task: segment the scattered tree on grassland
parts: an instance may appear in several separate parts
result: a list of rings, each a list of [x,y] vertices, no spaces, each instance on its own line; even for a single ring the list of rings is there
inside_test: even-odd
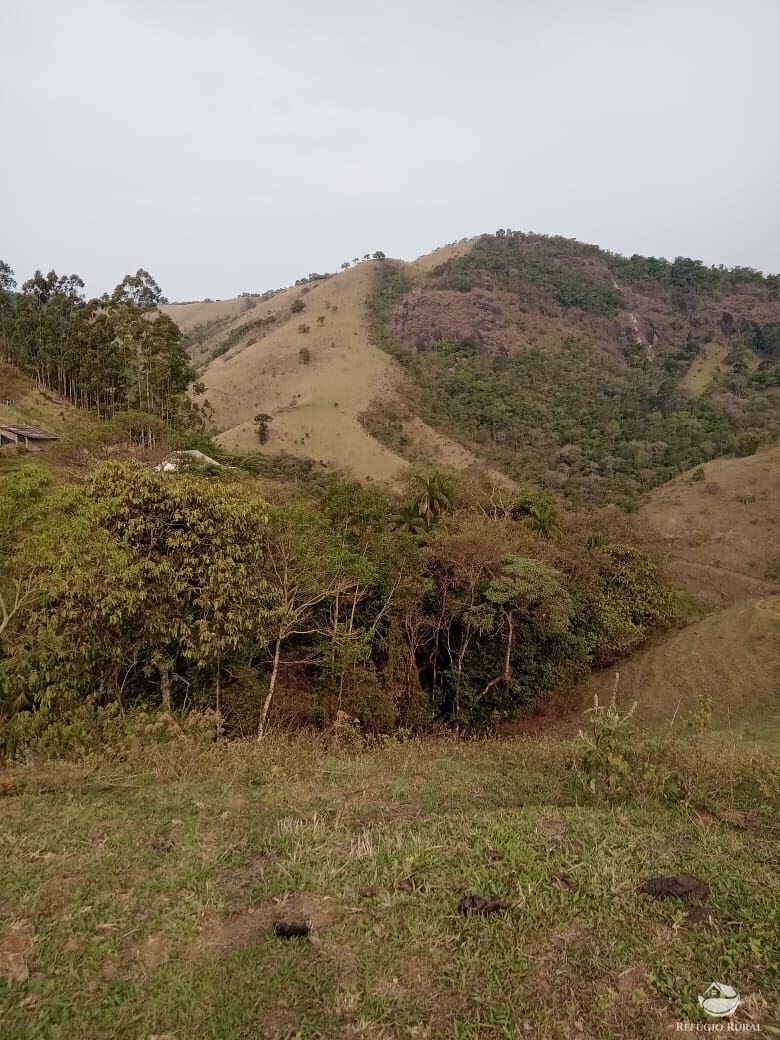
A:
[[[267,443],[270,435],[270,425],[273,419],[271,415],[267,413],[257,413],[253,421],[255,425],[257,435],[261,444]]]

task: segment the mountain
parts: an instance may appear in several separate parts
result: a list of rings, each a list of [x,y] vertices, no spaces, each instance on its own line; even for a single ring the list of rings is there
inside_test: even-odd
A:
[[[780,282],[748,268],[711,268],[690,259],[625,258],[577,241],[502,231],[441,249],[416,261],[369,260],[331,277],[313,276],[289,290],[236,300],[171,306],[166,310],[190,336],[192,353],[227,450],[285,451],[378,479],[394,479],[406,462],[420,460],[494,467],[516,481],[533,480],[581,504],[637,506],[641,494],[714,457],[732,454],[741,435],[771,441],[780,431]],[[253,418],[262,412],[271,416],[267,442],[260,446]]]

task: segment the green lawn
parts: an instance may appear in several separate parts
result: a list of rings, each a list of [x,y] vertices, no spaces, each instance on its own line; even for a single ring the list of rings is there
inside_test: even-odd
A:
[[[779,993],[777,831],[772,790],[743,786],[724,762],[724,791],[702,773],[696,796],[673,806],[651,796],[628,804],[589,803],[572,780],[572,744],[521,740],[390,744],[369,750],[329,749],[310,742],[277,741],[264,748],[237,745],[190,750],[169,745],[143,751],[132,764],[102,760],[15,768],[0,779],[0,1034],[4,1038],[169,1040],[293,1038],[660,1037],[672,1035],[677,1020],[703,1021],[695,999],[713,979],[730,983],[744,996],[737,1018],[772,1030]],[[648,875],[692,873],[709,882],[711,923],[693,925],[679,901],[654,901],[635,890]],[[509,897],[510,909],[487,918],[461,916],[456,907],[466,892]],[[311,938],[284,941],[273,934],[273,919],[294,912],[313,922]]]

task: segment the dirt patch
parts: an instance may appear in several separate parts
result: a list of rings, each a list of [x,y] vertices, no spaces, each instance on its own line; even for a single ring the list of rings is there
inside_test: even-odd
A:
[[[278,907],[274,901],[268,900],[248,910],[225,919],[215,917],[207,920],[200,937],[192,951],[196,959],[204,952],[231,952],[247,948],[259,939],[261,935],[270,933],[278,916]]]
[[[297,1035],[298,1027],[297,1016],[287,1009],[283,1008],[274,1008],[260,1011],[255,1021],[258,1037],[262,1040],[291,1040]]]
[[[321,931],[331,926],[334,920],[334,913],[331,901],[328,897],[320,897],[304,893],[290,895],[282,904],[279,916],[282,920],[303,920],[309,923],[313,931]]]
[[[319,897],[305,893],[294,893],[281,900],[266,900],[247,910],[227,918],[210,918],[205,924],[200,936],[192,948],[191,955],[196,959],[208,952],[220,952],[227,953],[245,949],[259,940],[261,936],[273,934],[276,922],[306,921],[314,933],[323,931],[333,923],[334,914],[331,902],[327,897]]]
[[[172,947],[171,941],[162,936],[155,936],[151,935],[141,945],[134,950],[134,956],[139,967],[147,974],[151,973],[168,958]]]
[[[26,921],[20,921],[13,924],[6,930],[0,933],[0,978],[5,978],[10,986],[23,984],[29,978],[29,957],[33,944],[32,930]]]

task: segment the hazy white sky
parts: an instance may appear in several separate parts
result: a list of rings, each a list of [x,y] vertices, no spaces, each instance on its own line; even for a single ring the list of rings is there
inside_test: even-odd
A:
[[[780,74],[775,60],[780,31],[780,0],[329,0],[210,0],[3,0],[0,36],[0,253],[23,280],[37,267],[82,274],[90,292],[99,293],[139,266],[148,267],[172,299],[218,297],[279,286],[313,270],[335,270],[344,259],[378,249],[408,259],[453,239],[502,226],[578,237],[619,251],[695,257],[780,271]]]

